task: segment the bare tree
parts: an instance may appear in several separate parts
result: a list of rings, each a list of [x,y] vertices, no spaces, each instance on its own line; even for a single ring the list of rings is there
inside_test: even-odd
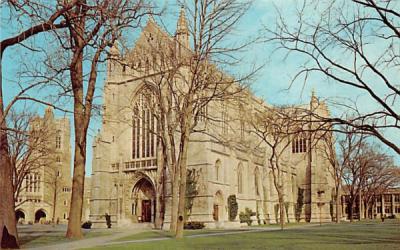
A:
[[[0,206],[0,222],[1,248],[18,248],[18,239],[16,227],[14,207],[15,203],[13,197],[12,168],[9,156],[7,135],[6,133],[7,129],[6,117],[9,111],[17,100],[34,100],[42,102],[26,95],[28,91],[39,84],[32,84],[26,87],[21,88],[21,91],[11,100],[9,104],[5,105],[3,94],[3,60],[4,52],[10,47],[17,45],[29,48],[23,43],[33,36],[46,31],[65,27],[65,23],[59,20],[62,14],[68,10],[74,5],[76,1],[58,2],[52,6],[45,6],[38,1],[29,0],[13,1],[1,1],[1,7],[10,12],[9,18],[14,22],[13,27],[16,27],[15,22],[20,24],[21,29],[13,31],[15,35],[5,39],[0,42],[0,132],[0,179],[2,180],[0,184],[0,190],[3,194],[2,202]],[[31,25],[27,27],[25,20],[31,20]]]
[[[72,91],[72,95],[74,106],[75,151],[74,156],[74,170],[72,188],[72,193],[68,225],[66,236],[68,238],[79,238],[83,237],[80,226],[82,214],[85,170],[87,133],[93,108],[94,93],[96,88],[99,65],[104,61],[108,54],[107,48],[111,47],[124,31],[130,28],[137,28],[141,19],[145,14],[148,6],[143,0],[133,1],[124,0],[102,1],[78,0],[74,7],[63,14],[67,24],[67,32],[57,34],[63,49],[66,49],[69,53],[67,57],[69,60],[66,65],[70,78],[70,91]],[[88,66],[89,70],[88,74],[84,74],[84,64]]]
[[[376,145],[372,145],[373,150],[370,154],[371,161],[369,164],[365,179],[366,179],[361,191],[361,197],[362,201],[360,202],[363,209],[360,209],[360,213],[363,212],[363,218],[373,218],[374,214],[369,212],[373,211],[372,210],[376,197],[384,193],[389,187],[394,187],[400,183],[400,178],[396,171],[398,171],[398,168],[394,166],[393,159],[379,150],[380,148]]]
[[[342,163],[348,159],[346,158],[342,158],[340,163],[337,157],[336,148],[337,140],[334,136],[332,132],[325,134],[327,135],[322,138],[323,144],[322,156],[329,162],[329,172],[333,179],[334,183],[334,187],[335,191],[334,190],[335,208],[335,222],[340,224],[341,212],[341,197],[343,173],[343,166],[346,164]]]
[[[51,152],[48,148],[49,140],[51,136],[51,131],[45,123],[38,124],[36,118],[36,114],[25,110],[18,112],[11,110],[7,119],[8,127],[7,135],[8,135],[9,148],[11,165],[13,170],[13,176],[14,198],[17,207],[23,204],[27,200],[19,199],[21,193],[30,187],[22,184],[28,175],[40,169],[44,165],[51,161],[50,156]],[[37,180],[34,180],[34,182],[30,182],[30,185],[34,185]]]
[[[400,129],[399,122],[399,99],[400,91],[396,76],[400,66],[399,44],[400,34],[399,30],[400,12],[396,1],[354,0],[350,1],[338,0],[327,2],[305,0],[298,4],[297,13],[297,22],[289,23],[288,19],[279,10],[275,28],[267,28],[267,42],[276,42],[278,48],[286,52],[288,57],[300,55],[305,60],[291,82],[303,79],[305,85],[310,77],[314,75],[325,76],[328,83],[353,89],[355,93],[363,95],[361,99],[364,103],[375,103],[373,108],[361,108],[360,104],[352,102],[348,103],[336,102],[336,104],[358,114],[351,119],[346,119],[346,116],[331,117],[319,116],[320,120],[327,121],[333,124],[343,124],[354,127],[365,134],[373,135],[396,152],[400,154],[400,148],[395,139],[387,135],[386,130],[398,134]],[[313,13],[313,17],[309,18],[309,13]]]
[[[267,146],[270,151],[268,158],[269,167],[270,167],[273,178],[273,183],[278,196],[280,225],[282,230],[283,230],[285,222],[285,194],[285,188],[284,190],[285,180],[284,176],[289,170],[288,163],[284,160],[290,158],[287,156],[294,134],[304,133],[307,135],[301,138],[301,144],[307,145],[309,142],[307,132],[303,132],[302,127],[306,124],[300,124],[296,123],[294,117],[299,116],[297,108],[283,107],[278,107],[276,108],[267,108],[264,110],[255,114],[252,120],[252,132],[256,134]]]
[[[339,141],[339,158],[341,159],[343,171],[343,175],[344,189],[347,195],[347,203],[349,214],[349,218],[352,223],[354,216],[354,207],[357,200],[361,197],[360,195],[363,187],[365,183],[367,171],[371,158],[370,154],[371,152],[366,141],[366,135],[359,135],[356,133],[354,128],[348,127],[346,129],[347,133],[345,134],[343,139]]]

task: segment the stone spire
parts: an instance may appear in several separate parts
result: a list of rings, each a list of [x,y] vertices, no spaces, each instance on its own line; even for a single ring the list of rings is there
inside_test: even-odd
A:
[[[44,118],[47,120],[52,120],[54,117],[53,111],[53,107],[49,106],[47,106],[45,110],[45,113]]]
[[[177,23],[177,27],[175,36],[180,45],[184,47],[189,48],[189,31],[187,22],[185,12],[184,6],[181,6],[181,8],[179,18]]]
[[[315,90],[313,87],[311,96],[310,105],[311,109],[314,109],[318,107],[319,105],[319,100],[316,96],[315,94]]]

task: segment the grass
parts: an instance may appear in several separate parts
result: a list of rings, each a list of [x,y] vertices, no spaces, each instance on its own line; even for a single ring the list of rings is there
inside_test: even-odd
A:
[[[47,231],[49,232],[42,232],[41,234],[32,236],[30,235],[25,235],[20,237],[19,240],[20,246],[24,248],[33,247],[46,246],[56,244],[70,242],[75,240],[67,239],[65,236],[65,232],[61,231],[55,232]],[[84,237],[85,239],[89,238],[105,236],[113,234],[111,233],[113,232],[101,231],[87,231],[89,232],[84,232]]]
[[[114,242],[125,241],[139,240],[152,239],[169,238],[173,238],[173,234],[172,233],[168,231],[152,230],[153,231],[148,231],[135,234],[124,237],[114,240]],[[204,229],[202,230],[185,230],[184,232],[184,236],[199,235],[201,235],[213,233],[223,233],[237,231],[241,231],[239,230],[233,230],[211,229]]]
[[[237,234],[209,236],[205,237],[189,237],[179,240],[170,239],[150,242],[132,243],[125,243],[118,245],[112,245],[90,249],[197,249],[301,249],[321,249],[328,250],[349,249],[353,250],[364,249],[399,249],[400,243],[400,220],[387,220],[383,223],[376,221],[367,221],[351,223],[316,225],[303,228],[292,228],[282,231],[246,232]],[[167,233],[151,231],[139,234],[135,236],[126,237],[126,240],[171,237]],[[200,231],[191,231],[186,233],[191,234],[199,232],[204,233],[213,232],[209,230],[202,230]]]

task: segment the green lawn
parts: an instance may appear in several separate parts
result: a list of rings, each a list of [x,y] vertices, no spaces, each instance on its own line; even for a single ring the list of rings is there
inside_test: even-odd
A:
[[[228,235],[222,235],[202,237],[187,237],[181,240],[169,239],[150,242],[132,243],[125,242],[118,245],[111,245],[92,249],[321,249],[326,250],[333,249],[337,250],[342,249],[349,249],[353,250],[362,249],[379,249],[383,250],[392,249],[400,249],[400,220],[387,220],[383,223],[376,221],[366,221],[353,223],[329,224],[318,226],[319,225],[303,228],[290,228],[284,231],[252,232]],[[152,231],[125,238],[127,240],[169,237],[167,233]],[[208,229],[196,232],[204,232],[211,233]],[[197,231],[189,231],[191,235]]]
[[[65,236],[65,232],[56,232],[51,234],[47,233],[42,233],[39,235],[32,236],[28,235],[20,236],[19,239],[20,246],[24,248],[32,247],[36,247],[40,246],[57,244],[62,243],[68,242],[74,240],[67,239]],[[87,232],[84,232],[84,238],[90,238],[104,236],[112,234],[112,232],[100,231],[91,231]]]
[[[151,231],[143,232],[124,237],[114,240],[115,242],[124,241],[139,240],[150,239],[171,238],[173,238],[173,234],[168,231],[153,230]],[[205,229],[203,230],[185,230],[184,233],[185,236],[196,235],[201,235],[215,233],[224,233],[231,232],[244,231],[242,230],[234,230],[212,229]]]

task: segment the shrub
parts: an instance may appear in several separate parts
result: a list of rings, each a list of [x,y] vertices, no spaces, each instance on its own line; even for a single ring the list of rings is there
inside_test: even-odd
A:
[[[237,216],[238,210],[238,204],[236,200],[236,196],[234,195],[230,195],[228,198],[228,209],[229,219],[230,221],[234,221]]]
[[[241,223],[247,222],[246,223],[250,226],[252,223],[251,216],[253,216],[257,214],[250,209],[246,207],[245,210],[245,212],[240,212],[239,217]]]
[[[186,222],[184,225],[184,229],[188,229],[192,230],[203,229],[205,226],[204,222],[197,222],[191,221],[193,222]]]
[[[92,222],[91,221],[87,221],[83,223],[81,227],[82,228],[86,229],[90,229],[92,225]]]
[[[396,215],[394,214],[387,216],[388,219],[396,219]]]

